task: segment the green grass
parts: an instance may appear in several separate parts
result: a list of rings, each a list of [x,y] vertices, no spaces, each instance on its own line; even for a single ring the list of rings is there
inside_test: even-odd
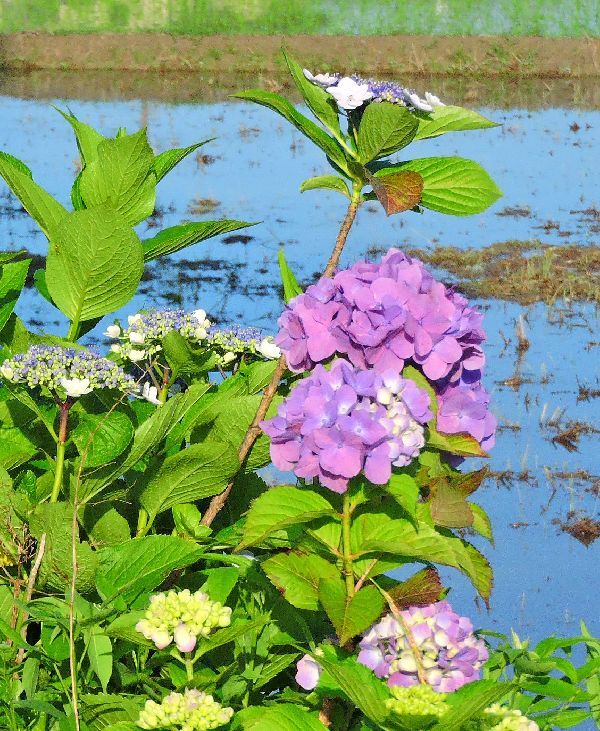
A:
[[[323,0],[314,4],[303,0],[0,0],[0,33],[11,33],[25,30],[61,33],[100,32],[162,31],[177,34],[208,35],[217,33],[234,34],[290,34],[294,33],[379,35],[385,34],[478,35],[529,35],[575,37],[600,35],[600,17],[597,0],[456,0]]]

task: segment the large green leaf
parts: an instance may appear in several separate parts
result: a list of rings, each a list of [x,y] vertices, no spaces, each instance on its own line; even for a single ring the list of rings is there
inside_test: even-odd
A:
[[[344,580],[339,579],[322,579],[319,584],[319,599],[337,632],[340,645],[343,646],[354,637],[362,632],[374,623],[381,615],[385,607],[385,601],[379,591],[372,585],[363,587],[351,597],[348,597]]]
[[[65,112],[57,107],[54,107],[72,127],[75,135],[83,166],[90,164],[98,158],[98,145],[106,138],[90,126],[80,121],[71,112]]]
[[[233,95],[243,100],[251,101],[269,108],[281,115],[325,152],[330,159],[343,170],[347,172],[347,161],[342,147],[331,137],[309,119],[296,110],[292,104],[278,94],[261,90],[249,90]]]
[[[106,203],[120,213],[131,226],[136,225],[152,214],[155,204],[156,176],[153,169],[154,163],[154,155],[148,143],[145,129],[134,134],[121,136],[115,139],[104,139],[97,147],[97,158],[86,165],[81,175],[79,190],[82,198],[88,208]]]
[[[471,719],[482,713],[484,709],[503,699],[509,692],[515,688],[514,684],[489,680],[480,680],[466,685],[455,692],[448,695],[448,703],[451,708],[444,716],[442,720],[435,724],[429,731],[458,731],[463,728],[464,724]]]
[[[270,617],[266,614],[252,619],[238,619],[230,626],[217,631],[209,637],[202,640],[197,652],[197,658],[215,649],[231,642],[238,638],[262,628],[270,621]]]
[[[122,454],[132,440],[134,431],[132,422],[124,412],[118,411],[113,411],[106,414],[80,414],[76,428],[72,432],[72,436],[79,452],[84,460],[84,466],[88,468],[101,466],[113,461]]]
[[[208,350],[200,345],[195,345],[185,338],[176,330],[171,330],[163,339],[162,344],[164,356],[171,370],[171,379],[174,380],[180,377],[198,375],[215,369],[218,359],[215,353]]]
[[[476,439],[467,433],[447,434],[437,431],[431,423],[428,427],[427,445],[454,455],[469,457],[468,456],[484,457],[488,456]]]
[[[414,137],[418,128],[418,119],[405,107],[386,102],[369,104],[366,108],[361,119],[358,135],[357,144],[360,161],[366,163],[393,154],[410,143]]]
[[[46,281],[51,297],[61,311],[71,320],[83,321],[99,317],[114,311],[127,303],[136,292],[143,270],[143,257],[141,243],[136,234],[120,214],[106,206],[74,212],[65,217],[52,234],[46,269]]]
[[[300,65],[283,50],[284,58],[295,84],[302,95],[307,105],[318,119],[335,135],[340,135],[339,112],[337,104],[331,95],[322,88],[312,83],[306,78]]]
[[[211,221],[187,223],[164,229],[153,238],[142,241],[145,261],[150,261],[159,257],[168,255],[212,237],[251,226],[257,224],[236,220],[225,220],[221,221]]]
[[[17,262],[9,263],[0,266],[0,331],[3,329],[13,311],[22,290],[24,286],[31,259],[26,259]]]
[[[300,192],[304,192],[316,189],[326,189],[333,190],[340,193],[349,199],[352,198],[346,181],[341,177],[333,175],[324,175],[310,178],[304,181],[300,187]]]
[[[141,492],[139,500],[152,519],[159,513],[181,503],[193,502],[220,493],[239,469],[239,461],[236,451],[227,443],[208,441],[207,442],[193,445],[172,456],[166,458]]]
[[[200,147],[213,140],[208,139],[184,148],[178,148],[167,150],[155,156],[153,167],[156,177],[158,183],[164,177],[177,165],[190,154]]]
[[[241,542],[237,550],[261,543],[270,535],[277,531],[293,525],[309,522],[315,519],[334,515],[335,511],[331,504],[319,494],[311,490],[289,486],[272,487],[254,501],[248,513]]]
[[[20,161],[8,154],[0,152],[0,174],[20,201],[25,209],[37,223],[48,238],[54,229],[67,214],[67,210],[47,192],[33,181],[30,170]]]
[[[280,249],[278,253],[278,260],[280,269],[280,273],[284,291],[284,299],[286,303],[298,295],[302,293],[302,289],[297,280],[294,274],[287,263],[283,250]]]
[[[502,194],[487,172],[477,163],[471,160],[457,157],[432,157],[417,159],[380,169],[375,173],[375,177],[383,177],[402,171],[413,171],[422,176],[424,184],[420,204],[426,208],[451,215],[464,216],[482,212],[495,202]]]
[[[92,731],[122,731],[139,728],[135,722],[138,720],[141,707],[141,703],[137,698],[106,694],[85,694],[80,697],[81,705],[81,715],[87,727]]]
[[[320,580],[340,578],[340,574],[336,567],[318,555],[293,551],[289,553],[280,553],[268,559],[262,563],[262,568],[271,581],[289,603],[298,608],[315,611],[319,609],[318,593]]]
[[[85,637],[87,645],[87,653],[91,669],[97,676],[101,684],[103,690],[105,693],[112,674],[113,666],[112,644],[110,639],[99,627],[95,626],[85,633]]]
[[[448,105],[436,107],[433,112],[426,115],[419,115],[419,125],[414,140],[429,138],[453,131],[463,131],[495,127],[500,125],[471,110],[456,106]]]
[[[491,593],[492,585],[492,571],[488,561],[474,546],[444,530],[436,530],[423,521],[419,522],[418,531],[409,520],[389,518],[385,513],[372,513],[361,514],[353,521],[351,537],[353,554],[358,557],[366,554],[384,552],[419,561],[437,563],[457,568],[467,575],[481,596],[488,602]]]
[[[253,707],[247,708],[235,714],[232,728],[237,731],[323,731],[327,728],[318,718],[316,712],[310,712],[301,706],[292,704],[279,704],[266,707]]]
[[[188,540],[168,535],[156,535],[137,538],[119,545],[105,548],[98,552],[100,565],[99,573],[105,585],[110,587],[114,592],[128,598],[135,596],[141,592],[152,590],[164,581],[171,571],[189,566],[199,560],[203,551]]]

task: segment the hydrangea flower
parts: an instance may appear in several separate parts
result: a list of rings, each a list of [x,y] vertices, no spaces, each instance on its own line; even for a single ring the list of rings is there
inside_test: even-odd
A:
[[[386,705],[389,710],[401,715],[433,716],[441,719],[448,712],[448,707],[446,703],[446,694],[436,692],[430,685],[422,684],[409,687],[393,686],[390,688],[393,698],[386,701]]]
[[[464,731],[539,731],[539,727],[537,723],[523,715],[521,711],[507,708],[497,704],[495,704],[485,710],[480,718],[467,722],[464,727]]]
[[[160,704],[150,700],[146,701],[144,708],[141,712],[137,724],[141,729],[177,729],[181,731],[202,731],[219,727],[229,723],[234,713],[233,709],[222,705],[214,700],[213,696],[195,689],[185,689],[184,694],[173,692],[166,696]]]
[[[220,354],[221,365],[226,365],[235,360],[238,355],[245,354],[260,355],[267,359],[275,359],[280,357],[281,353],[272,336],[264,336],[260,329],[252,327],[231,326],[227,328],[213,328],[208,332],[207,343]]]
[[[295,677],[295,679],[299,686],[306,690],[310,691],[317,687],[320,677],[322,671],[321,666],[311,655],[305,654],[296,664],[297,671]],[[323,654],[323,651],[318,647],[314,654]]]
[[[391,249],[379,263],[359,262],[350,268],[337,272],[333,278],[324,277],[290,302],[279,319],[280,330],[275,340],[286,356],[289,368],[296,372],[307,370],[337,354],[346,357],[354,366],[383,373],[391,370],[399,374],[406,364],[414,365],[431,381],[443,404],[438,429],[444,431],[443,424],[455,434],[457,425],[489,447],[493,442],[495,420],[489,412],[489,397],[480,382],[485,361],[482,345],[485,339],[481,313],[470,306],[465,298],[435,279],[418,259],[409,257],[399,250]]]
[[[325,89],[334,97],[341,108],[349,110],[355,109],[368,102],[388,102],[407,107],[410,111],[417,111],[432,112],[435,107],[445,106],[438,97],[429,92],[425,92],[425,98],[421,98],[415,91],[407,88],[393,81],[383,81],[365,78],[355,74],[343,77],[339,74],[314,74],[304,68],[304,75],[310,82]]]
[[[319,479],[321,484],[336,492],[345,492],[349,479],[362,472],[374,484],[385,484],[390,478],[392,466],[406,466],[417,456],[424,445],[423,424],[432,418],[429,395],[410,380],[402,378],[393,372],[380,374],[354,368],[345,361],[336,360],[329,371],[317,365],[312,374],[296,384],[274,418],[261,423],[261,428],[271,439],[271,459],[280,470],[293,470],[298,477]]]
[[[182,336],[191,341],[198,343],[206,340],[211,323],[207,318],[205,310],[199,309],[187,314],[184,310],[151,310],[133,315],[128,317],[128,327],[122,330],[120,326],[116,324],[109,326],[104,334],[109,338],[121,340],[111,346],[111,350],[124,358],[137,363],[148,359],[161,350],[161,342],[166,335],[173,331],[179,332]]]
[[[126,373],[115,363],[88,350],[46,345],[33,345],[25,354],[18,354],[4,361],[0,367],[0,373],[6,381],[24,384],[30,388],[43,387],[55,393],[62,388],[70,398],[77,398],[96,389],[117,389],[127,393],[135,393],[138,389],[134,378]]]
[[[196,645],[198,637],[206,637],[215,629],[229,626],[231,622],[231,608],[224,606],[218,602],[213,602],[206,593],[199,591],[193,593],[185,589],[178,592],[174,590],[152,596],[144,618],[136,624],[136,629],[147,639],[152,640],[158,649],[163,649],[174,641],[180,652],[192,652]]]
[[[358,662],[372,669],[377,677],[387,679],[389,687],[397,685],[407,687],[419,684],[418,665],[407,633],[407,629],[420,653],[420,663],[428,684],[437,692],[452,692],[464,685],[480,678],[480,669],[489,656],[484,642],[475,637],[470,620],[455,613],[446,600],[424,607],[413,607],[400,613],[402,622],[390,614],[374,625],[367,631],[359,645]]]

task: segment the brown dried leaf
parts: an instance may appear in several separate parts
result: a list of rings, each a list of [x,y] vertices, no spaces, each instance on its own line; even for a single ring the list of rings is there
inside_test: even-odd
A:
[[[422,176],[412,171],[400,171],[385,176],[373,177],[369,180],[377,197],[381,203],[388,216],[396,213],[400,213],[414,208],[421,201],[424,183]]]
[[[433,603],[439,601],[444,591],[439,574],[434,568],[427,568],[418,572],[407,580],[387,591],[400,611],[412,606],[425,606]]]

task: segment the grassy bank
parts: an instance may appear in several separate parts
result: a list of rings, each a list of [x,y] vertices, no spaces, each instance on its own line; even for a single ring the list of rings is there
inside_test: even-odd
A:
[[[229,34],[279,34],[283,33],[381,35],[395,34],[458,35],[530,35],[552,37],[600,36],[600,19],[597,0],[450,0],[413,0],[409,2],[361,0],[323,0],[319,3],[309,3],[304,0],[145,0],[0,0],[0,32],[41,31],[60,33],[116,32],[146,31],[196,35]]]
[[[164,33],[54,35],[46,33],[0,34],[0,67],[20,70],[51,69],[62,70],[104,70],[182,72],[263,74],[275,80],[284,67],[280,51],[282,44],[306,66],[316,69],[356,72],[368,75],[388,75],[397,77],[426,75],[540,78],[574,78],[597,77],[600,72],[600,39],[581,38],[483,37],[388,36],[368,37],[294,35],[290,36],[174,36]]]

